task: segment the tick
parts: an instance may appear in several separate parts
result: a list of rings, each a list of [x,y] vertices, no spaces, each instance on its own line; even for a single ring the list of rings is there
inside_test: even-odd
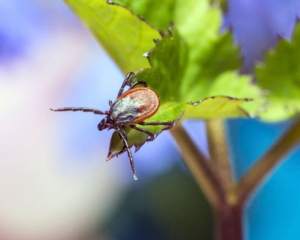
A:
[[[134,73],[130,72],[127,75],[119,91],[115,102],[109,101],[110,110],[106,111],[100,111],[100,110],[82,107],[69,107],[54,109],[49,109],[52,111],[75,111],[90,112],[101,115],[106,115],[100,122],[98,125],[98,130],[101,131],[105,129],[115,129],[117,132],[124,145],[122,152],[127,151],[134,179],[137,180],[136,172],[132,155],[128,142],[126,130],[126,126],[138,131],[142,132],[148,135],[147,142],[152,141],[156,138],[158,134],[154,134],[143,128],[140,126],[157,125],[165,126],[161,131],[167,130],[175,126],[177,120],[170,122],[143,122],[147,119],[154,115],[158,111],[160,104],[159,98],[154,91],[147,87],[147,83],[141,81],[133,83],[132,80]],[[128,90],[124,92],[125,86],[129,86]],[[141,88],[136,86],[141,85]]]

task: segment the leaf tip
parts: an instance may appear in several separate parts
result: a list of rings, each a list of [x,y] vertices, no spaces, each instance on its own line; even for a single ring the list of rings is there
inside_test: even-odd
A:
[[[158,39],[153,39],[154,42],[156,46],[157,46],[157,45],[160,40]]]
[[[140,150],[140,149],[144,144],[140,145],[135,145],[135,153]]]
[[[165,33],[163,31],[159,30],[158,31],[162,38],[164,38],[165,37]]]
[[[147,52],[142,55],[145,57],[149,60],[150,55],[149,52]]]
[[[106,162],[110,161],[112,158],[116,156],[116,154],[111,152],[110,150],[107,156],[106,161]]]
[[[276,33],[275,40],[276,42],[283,41],[287,41],[285,37],[280,33]]]

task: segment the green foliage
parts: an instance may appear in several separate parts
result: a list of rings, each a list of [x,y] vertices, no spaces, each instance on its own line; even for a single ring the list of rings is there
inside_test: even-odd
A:
[[[172,32],[166,36],[160,41],[157,42],[157,46],[147,54],[151,68],[143,70],[137,73],[135,77],[135,81],[146,81],[149,85],[160,97],[162,103],[169,102],[176,102],[180,105],[192,102],[198,102],[205,98],[217,95],[239,97],[239,102],[228,97],[226,101],[234,101],[234,103],[225,105],[228,110],[212,113],[204,117],[202,110],[209,112],[210,110],[205,107],[186,107],[183,118],[189,118],[190,115],[194,118],[205,118],[203,119],[216,118],[243,117],[248,116],[245,112],[246,110],[253,115],[257,109],[258,103],[244,106],[240,104],[248,102],[243,98],[256,98],[260,92],[258,88],[251,84],[249,77],[239,75],[230,69],[238,63],[236,55],[235,48],[231,47],[228,32],[221,35],[218,40],[213,43],[210,51],[202,49],[203,52],[199,49],[197,57],[195,53],[191,53],[190,49],[184,41],[180,39],[180,34],[172,30]],[[213,105],[215,102],[216,106],[220,104],[221,98],[212,98],[208,101]],[[214,53],[223,53],[226,57],[228,54],[227,61]],[[246,108],[241,112],[241,107]],[[194,60],[197,59],[198,63]]]
[[[105,0],[64,0],[80,18],[91,31],[97,39],[110,55],[123,72],[125,74],[130,71],[138,71],[139,69],[149,67],[147,60],[142,55],[154,46],[153,39],[157,39],[161,38],[159,32],[143,21],[129,10],[123,7],[117,6],[112,4],[108,4]]]
[[[234,70],[238,69],[240,65],[239,50],[233,43],[232,37],[229,32],[219,33],[222,18],[221,11],[217,8],[211,7],[209,1],[179,0],[166,1],[150,0],[141,0],[139,1],[127,0],[114,1],[125,5],[144,18],[154,26],[165,31],[170,25],[170,21],[174,22],[175,28],[178,32],[174,35],[175,40],[171,37],[171,39],[165,38],[164,43],[159,45],[155,51],[160,53],[160,57],[152,56],[150,60],[152,68],[158,68],[153,63],[155,60],[158,65],[164,65],[166,68],[163,81],[166,81],[167,88],[171,88],[169,80],[164,80],[172,75],[177,76],[176,83],[179,82],[180,93],[174,92],[173,95],[179,94],[181,99],[184,95],[187,101],[197,101],[203,98],[208,97],[207,90],[213,82],[216,77],[226,71]],[[167,61],[174,63],[176,61],[178,65],[173,65]],[[176,75],[179,71],[180,75]],[[226,95],[226,92],[222,94]]]
[[[160,121],[173,121],[184,113],[183,118],[198,118],[207,119],[241,117],[249,116],[247,112],[253,114],[257,111],[258,103],[249,103],[248,98],[258,98],[260,90],[250,82],[250,78],[236,74],[236,70],[240,67],[239,49],[235,46],[230,32],[219,32],[222,16],[220,9],[210,6],[209,1],[180,0],[170,1],[147,0],[133,1],[125,0],[113,2],[121,3],[132,10],[113,4],[108,4],[101,0],[65,0],[75,11],[91,30],[111,55],[124,72],[131,71],[137,71],[133,81],[146,81],[151,89],[157,93],[161,102],[160,110],[147,121],[151,122]],[[129,145],[134,146],[138,149],[145,143],[147,136],[143,133],[131,129],[127,129]],[[116,132],[111,139],[110,158],[122,152],[123,144]],[[149,23],[164,32],[162,39],[157,30],[132,13],[140,14]],[[144,128],[154,133],[159,133],[163,127],[153,126]],[[147,53],[147,58],[141,58],[142,53]],[[174,21],[174,27],[170,28],[170,21]],[[156,46],[154,47],[153,39],[156,39]],[[196,102],[201,104],[190,104],[190,102]],[[210,98],[218,94],[219,97]]]
[[[152,0],[113,0],[113,2],[127,7],[133,11],[138,15],[145,19],[157,28],[166,31],[169,26],[171,21],[176,21],[177,13],[179,9],[177,6],[182,4],[180,3],[185,1],[171,0],[166,0],[162,1]],[[183,3],[181,7],[185,7]]]
[[[200,119],[198,118],[207,119],[216,119],[223,118],[224,115],[228,118],[242,117],[248,117],[248,114],[240,105],[245,102],[252,101],[251,99],[243,98],[235,98],[220,96],[216,96],[214,97],[209,97],[197,102],[191,103],[186,107],[186,112],[185,117],[191,119]]]
[[[300,112],[300,24],[298,24],[295,30],[293,38],[291,42],[287,42],[286,40],[281,40],[278,45],[275,51],[273,50],[268,53],[265,60],[265,64],[258,65],[256,69],[256,76],[259,86],[263,89],[267,91],[267,97],[270,103],[266,112],[259,115],[264,119],[270,121],[280,121],[294,116]]]
[[[210,2],[216,6],[220,6],[224,10],[226,10],[227,0],[191,1],[193,0],[166,0],[162,1],[154,0],[113,0],[113,2],[127,7],[133,11],[137,14],[145,19],[158,29],[165,30],[170,26],[170,22],[175,22],[177,26],[182,25],[183,28],[184,25],[193,24],[197,23],[198,25],[205,24],[205,18],[203,13],[208,9],[208,3]],[[197,20],[194,22],[192,21]]]
[[[70,7],[75,11],[117,63],[124,73],[135,71],[134,81],[145,81],[160,97],[161,105],[159,111],[147,122],[164,121],[173,121],[182,115],[182,118],[192,118],[207,119],[258,116],[266,120],[275,121],[286,119],[296,115],[300,110],[300,74],[298,64],[300,60],[300,25],[296,30],[292,43],[283,40],[278,44],[277,51],[272,51],[267,54],[266,64],[262,64],[256,68],[256,76],[257,82],[253,81],[252,76],[244,76],[237,73],[241,63],[238,47],[234,45],[231,32],[227,31],[220,32],[222,17],[221,6],[223,11],[227,1],[207,0],[198,1],[190,0],[138,0],[114,0],[114,3],[107,3],[103,0],[66,0]],[[129,144],[139,149],[147,139],[147,135],[128,128],[127,130]],[[110,158],[123,152],[123,144],[117,133],[114,133],[111,141]],[[159,134],[163,127],[155,126],[143,126],[146,130]],[[266,112],[259,112],[262,107],[268,108]],[[265,105],[265,98],[270,102],[270,106]],[[171,20],[175,25],[170,27]],[[266,97],[261,92],[267,93]]]
[[[170,102],[179,102],[186,103],[181,101],[181,92],[182,80],[184,77],[184,72],[186,68],[188,61],[188,50],[186,45],[180,38],[175,31],[171,36],[171,34],[163,38],[163,40],[157,42],[157,47],[153,49],[148,53],[148,57],[151,68],[145,69],[137,73],[134,78],[135,81],[146,81],[151,89],[153,89],[157,93],[160,98],[161,103]]]

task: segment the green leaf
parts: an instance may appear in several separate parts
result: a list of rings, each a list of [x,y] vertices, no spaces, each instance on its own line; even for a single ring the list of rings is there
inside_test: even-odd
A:
[[[145,81],[160,97],[161,105],[159,111],[146,122],[162,122],[177,121],[185,110],[184,118],[198,118],[209,119],[248,116],[247,112],[253,114],[257,111],[260,101],[250,104],[247,98],[259,98],[260,90],[253,85],[248,77],[238,75],[235,70],[240,67],[241,61],[239,55],[239,50],[234,44],[231,32],[219,32],[222,20],[222,14],[220,9],[209,4],[210,0],[195,1],[191,0],[143,0],[135,1],[125,0],[113,1],[125,4],[131,8],[135,13],[140,15],[154,26],[164,31],[165,35],[162,39],[159,33],[126,8],[112,4],[108,4],[103,0],[65,0],[86,24],[120,67],[124,73],[131,71],[135,71],[134,81]],[[127,127],[128,142],[130,147],[135,146],[137,151],[149,138],[146,134]],[[108,159],[124,152],[124,144],[116,132],[112,135]],[[141,126],[152,133],[157,134],[164,130],[164,126]],[[174,21],[174,27],[167,32],[170,22]],[[148,52],[147,58],[142,57],[142,54]],[[190,106],[189,102],[198,102]],[[157,39],[155,46],[152,39]]]
[[[249,117],[248,113],[242,108],[241,109],[241,104],[252,100],[250,99],[234,98],[223,96],[216,96],[214,97],[210,97],[194,103],[190,103],[186,108],[185,113],[185,117],[191,119],[199,119],[197,118],[208,119],[230,118],[243,117]]]
[[[141,0],[137,1],[131,0],[114,0],[114,2],[118,2],[130,8],[137,14],[144,18],[153,25],[158,28],[166,31],[172,21],[180,37],[179,38],[184,41],[187,47],[189,62],[186,64],[188,69],[181,69],[181,71],[187,70],[186,78],[181,81],[186,81],[190,84],[199,83],[199,77],[206,77],[201,82],[204,84],[211,82],[213,77],[224,71],[235,70],[240,67],[239,49],[233,43],[232,35],[228,32],[224,32],[220,34],[220,28],[222,21],[222,14],[219,8],[210,6],[210,0],[203,0],[199,1],[191,0],[168,0],[164,1],[158,0]],[[171,52],[164,57],[170,59],[176,57],[176,52],[179,49],[173,48]],[[175,67],[168,69],[169,72],[173,71]]]
[[[162,1],[155,0],[125,1],[117,1],[120,3],[125,4],[157,27],[161,27],[165,30],[171,20],[174,21],[177,30],[161,39],[157,31],[151,27],[126,8],[113,4],[108,4],[103,0],[65,0],[90,28],[97,38],[106,48],[124,72],[140,70],[149,66],[146,61],[141,55],[153,47],[152,39],[158,39],[157,46],[149,52],[148,58],[151,68],[139,71],[135,80],[146,81],[153,90],[159,95],[162,104],[170,102],[176,102],[183,104],[192,101],[194,102],[212,96],[212,89],[216,89],[215,85],[217,81],[224,73],[231,72],[227,76],[225,87],[218,89],[218,95],[243,98],[247,97],[256,98],[258,90],[248,81],[238,79],[233,73],[240,66],[239,51],[233,43],[232,35],[228,32],[219,33],[222,17],[220,9],[210,6],[209,0],[197,1],[190,0]],[[228,86],[237,85],[244,89],[252,90],[250,95],[246,90],[242,96],[240,91],[233,91]],[[254,106],[250,111],[255,112]]]
[[[92,32],[97,39],[118,65],[124,73],[131,71],[137,71],[143,68],[150,67],[147,61],[142,55],[154,46],[153,39],[160,39],[161,37],[158,31],[142,20],[132,12],[126,8],[111,4],[107,4],[105,0],[65,0],[65,1]]]
[[[253,117],[257,116],[260,112],[264,110],[263,108],[266,104],[265,99],[261,97],[261,89],[253,84],[249,76],[244,75],[240,75],[235,72],[229,71],[219,75],[214,81],[214,83],[208,91],[208,96],[216,96],[224,94],[224,89],[226,89],[227,96],[234,96],[234,98],[239,98],[241,101],[238,101],[239,105],[235,108],[238,112],[241,107],[249,116]],[[251,99],[251,101],[243,101],[246,97],[246,99]],[[231,106],[234,108],[234,105]]]
[[[276,51],[271,51],[266,55],[265,64],[261,64],[256,67],[256,76],[259,86],[268,93],[267,97],[270,103],[266,112],[260,114],[260,117],[269,121],[278,121],[287,119],[299,114],[300,110],[300,24],[298,24],[295,29],[293,38],[291,42],[282,39],[278,44]]]
[[[205,7],[208,2],[216,6],[220,6],[224,10],[226,10],[227,0],[216,0],[202,1],[186,0],[166,0],[162,1],[156,0],[113,0],[113,2],[127,7],[145,19],[158,29],[166,30],[170,26],[170,22],[175,22],[177,26],[186,23],[184,22],[189,22],[189,16],[193,16],[191,18],[197,16],[199,20],[201,20],[203,15],[203,11],[205,11]],[[201,21],[197,22],[197,24],[201,24]]]
[[[126,131],[128,140],[128,143],[129,147],[135,146],[136,151],[138,151],[140,147],[144,146],[143,145],[146,141],[148,137],[147,134],[140,132],[139,132],[128,127],[126,127]],[[124,144],[119,135],[117,131],[115,131],[112,136],[110,143],[109,152],[108,151],[107,161],[108,161],[112,158],[124,152],[123,147],[124,149]]]
[[[222,20],[222,14],[216,3],[219,2],[222,7],[228,0],[214,0],[215,8],[210,5],[213,0],[203,0],[199,1],[191,0],[138,0],[140,1],[132,0],[113,0],[113,1],[129,8],[134,12],[145,19],[155,27],[166,32],[170,26],[170,22],[173,22],[175,26],[178,30],[181,36],[188,44],[190,46],[194,47],[194,53],[198,49],[206,49],[210,47],[212,41],[217,40]],[[231,55],[238,59],[238,54]],[[236,49],[230,41],[230,48],[234,47]]]
[[[146,122],[171,122],[175,120],[176,118],[178,121],[178,117],[182,115],[184,110],[184,105],[180,103],[176,102],[169,102],[161,105],[157,113],[153,116],[145,121]],[[161,129],[161,127],[157,128],[157,127],[154,128],[158,129],[154,131],[160,131]],[[154,130],[148,129],[152,131]],[[146,127],[151,127],[149,126],[148,126]]]
[[[176,101],[180,102],[181,98],[180,88],[182,84],[182,80],[184,76],[184,71],[186,67],[188,60],[188,50],[186,45],[180,38],[177,32],[174,33],[163,38],[163,40],[157,42],[156,45],[157,47],[153,49],[148,53],[148,57],[151,68],[142,70],[135,75],[133,81],[146,81],[149,87],[155,91],[160,98],[161,103],[172,102]]]
[[[219,8],[213,7],[209,4],[209,0],[196,1],[192,0],[158,1],[159,0],[118,1],[132,8],[135,13],[139,14],[154,26],[165,31],[165,35],[162,39],[157,30],[152,28],[138,17],[127,9],[113,4],[108,4],[103,0],[65,0],[69,4],[87,25],[115,60],[124,72],[131,71],[137,71],[134,77],[134,81],[145,81],[160,97],[161,105],[159,111],[147,122],[167,122],[177,120],[186,109],[184,118],[200,118],[207,119],[237,117],[243,117],[248,116],[245,109],[253,115],[257,109],[258,104],[249,105],[247,98],[256,98],[259,94],[259,89],[252,85],[248,77],[237,75],[236,71],[240,66],[239,49],[234,45],[232,36],[230,32],[219,32],[222,19],[222,14]],[[130,147],[135,146],[138,150],[148,139],[146,134],[127,127],[128,142]],[[113,133],[111,142],[109,158],[117,155],[124,151],[124,145],[117,133]],[[143,128],[155,134],[159,134],[163,130],[164,126],[143,126]],[[176,25],[167,31],[170,21]],[[142,58],[142,54],[148,52],[147,58]],[[229,96],[229,97],[211,97],[216,95]],[[189,105],[188,102],[196,102],[199,104]],[[151,40],[156,39],[156,46]]]
[[[228,96],[234,98],[241,98],[241,100],[226,106],[226,111],[215,112],[215,117],[212,112],[206,117],[203,115],[202,108],[198,107],[193,109],[190,106],[183,117],[188,118],[191,116],[205,119],[214,118],[241,117],[249,116],[244,112],[246,111],[251,115],[255,115],[257,110],[261,104],[261,101],[256,101],[249,103],[243,98],[257,98],[260,94],[259,88],[252,84],[248,76],[242,76],[233,71],[236,61],[234,47],[228,48],[231,39],[227,33],[220,36],[214,43],[210,51],[206,50],[199,54],[197,62],[190,55],[189,47],[185,42],[181,40],[178,32],[173,28],[171,33],[158,42],[156,47],[148,53],[148,58],[152,68],[143,70],[137,73],[134,77],[134,81],[146,81],[153,90],[159,95],[162,102],[165,103],[173,101],[183,104],[190,102],[201,102],[202,99],[218,95]],[[209,100],[211,104],[215,103],[218,107],[220,103],[219,98]],[[220,56],[228,56],[225,60]],[[189,111],[193,111],[193,114],[188,114]],[[199,115],[194,111],[199,111]]]
[[[152,0],[142,0],[138,1],[126,0],[119,0],[118,2],[130,8],[158,28],[166,30],[170,21],[174,22],[174,26],[171,33],[167,34],[161,41],[157,42],[156,47],[150,51],[148,58],[152,68],[139,72],[136,76],[136,81],[146,81],[152,89],[154,89],[160,97],[162,102],[177,101],[181,103],[194,102],[216,95],[221,95],[239,98],[253,98],[258,100],[250,103],[241,104],[243,101],[239,102],[244,109],[252,116],[256,115],[262,103],[260,89],[251,82],[249,77],[237,75],[236,70],[240,67],[241,61],[239,55],[239,50],[234,44],[231,32],[219,32],[222,19],[222,14],[219,8],[211,6],[208,0],[199,1],[187,0],[164,1]],[[221,118],[225,118],[226,115],[215,114]],[[241,114],[240,106],[235,110]],[[204,115],[199,112],[199,117]],[[233,104],[233,108],[237,105]]]
[[[155,0],[113,0],[113,2],[120,4],[129,8],[137,14],[145,19],[158,29],[165,30],[170,26],[171,21],[176,21],[181,17],[177,15],[182,11],[187,11],[190,3],[193,3],[190,1],[186,1],[186,4],[184,4],[184,0],[165,0],[161,1]],[[192,11],[193,7],[188,10]]]

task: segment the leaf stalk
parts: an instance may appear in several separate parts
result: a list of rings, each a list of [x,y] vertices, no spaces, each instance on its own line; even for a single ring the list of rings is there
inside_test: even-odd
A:
[[[204,157],[181,124],[179,124],[171,130],[171,132],[179,147],[182,153],[185,163],[192,173],[196,181],[199,186],[203,191],[209,201],[215,209],[219,209],[222,205],[225,200],[224,196],[225,196],[223,187],[217,173],[215,171],[210,162]]]
[[[239,182],[237,187],[237,191],[239,195],[239,205],[245,203],[249,197],[253,192],[278,164],[283,161],[284,157],[296,146],[296,144],[300,142],[300,119],[298,119],[282,137],[268,150],[262,158],[258,160],[256,164],[245,174]]]

